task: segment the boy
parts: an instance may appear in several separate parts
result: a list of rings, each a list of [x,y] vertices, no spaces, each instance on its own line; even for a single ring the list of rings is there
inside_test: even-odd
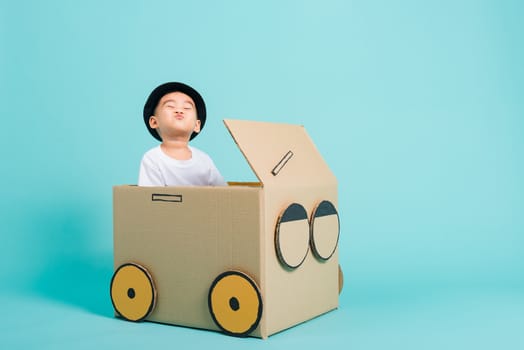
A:
[[[138,183],[139,186],[224,186],[226,183],[209,156],[202,151],[189,145],[189,141],[196,137],[203,128],[206,120],[206,110],[204,100],[198,92],[189,86],[178,82],[171,82],[160,85],[152,91],[145,104],[143,114],[145,124],[152,136],[161,141],[160,145],[146,152],[141,161]]]

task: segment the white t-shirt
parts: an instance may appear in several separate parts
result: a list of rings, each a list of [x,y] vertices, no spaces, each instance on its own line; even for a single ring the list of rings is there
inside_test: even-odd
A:
[[[189,146],[192,153],[192,158],[188,160],[177,160],[165,154],[159,145],[145,153],[142,159],[140,167],[138,183],[139,186],[223,186],[227,185],[211,158],[204,152],[196,148]]]

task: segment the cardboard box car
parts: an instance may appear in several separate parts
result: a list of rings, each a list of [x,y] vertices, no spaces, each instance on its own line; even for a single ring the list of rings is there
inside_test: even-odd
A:
[[[231,183],[223,187],[142,187],[126,185],[114,187],[114,274],[111,283],[111,298],[117,315],[133,321],[144,320],[221,331],[231,335],[244,336],[249,335],[263,338],[337,308],[339,291],[339,272],[338,255],[339,221],[337,209],[337,183],[336,179],[302,126],[239,120],[224,120],[226,126],[260,182],[252,183]]]

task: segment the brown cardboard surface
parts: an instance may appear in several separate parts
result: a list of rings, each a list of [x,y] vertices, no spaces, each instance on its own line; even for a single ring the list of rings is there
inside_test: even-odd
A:
[[[207,303],[207,295],[212,282],[221,273],[228,270],[239,270],[249,274],[260,286],[262,256],[261,223],[259,215],[261,204],[260,188],[244,187],[198,187],[188,188],[117,186],[114,190],[114,259],[115,269],[126,262],[135,262],[148,269],[154,280],[158,296],[157,305],[148,320],[208,329],[217,329],[210,316]],[[179,196],[183,199],[179,202],[153,201],[158,196]],[[260,336],[260,331],[256,329],[254,335]]]
[[[228,119],[223,121],[259,180],[266,186],[271,186],[275,184],[300,184],[308,186],[329,182],[336,183],[335,177],[309,137],[303,126],[287,124],[281,124],[253,121]]]
[[[268,334],[273,334],[322,314],[338,307],[338,249],[328,261],[321,261],[314,256],[310,249],[304,261],[298,268],[291,270],[283,267],[276,255],[275,249],[268,249],[265,254],[265,315],[268,328]],[[266,246],[272,247],[273,241],[272,234],[274,230],[275,218],[284,206],[279,203],[300,202],[310,214],[317,203],[327,198],[336,203],[336,189],[328,186],[323,188],[288,188],[285,192],[280,188],[264,188],[265,208]]]
[[[234,120],[224,122],[261,183],[232,183],[225,187],[154,187],[114,186],[114,260],[115,270],[123,264],[134,263],[144,267],[152,277],[157,296],[155,308],[146,320],[214,330],[219,329],[214,321],[222,317],[210,313],[208,295],[218,277],[229,271],[237,271],[247,276],[240,285],[256,286],[260,296],[261,314],[254,314],[260,322],[250,335],[263,338],[338,307],[339,278],[338,255],[338,217],[323,215],[313,217],[316,209],[325,200],[337,207],[337,181],[302,126]],[[282,221],[282,215],[294,203],[306,210],[297,221],[288,218]],[[240,299],[230,298],[231,304],[216,308],[233,315]],[[216,300],[228,300],[230,291],[218,288]],[[230,334],[243,327],[234,325]],[[313,236],[318,247],[312,245]]]
[[[270,335],[324,313],[338,307],[338,250],[327,260],[317,259],[309,249],[304,261],[298,268],[290,269],[282,264],[277,255],[274,237],[279,214],[292,203],[297,203],[303,206],[311,217],[314,210],[321,202],[327,200],[337,206],[337,182],[335,177],[302,126],[238,120],[225,120],[224,123],[255,173],[263,184],[265,233],[265,264],[263,269],[265,273],[265,317],[268,335]],[[275,167],[278,171],[275,176]]]

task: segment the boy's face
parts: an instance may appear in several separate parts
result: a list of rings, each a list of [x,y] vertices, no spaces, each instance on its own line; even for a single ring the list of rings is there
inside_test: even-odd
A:
[[[200,120],[197,119],[197,111],[194,102],[190,96],[180,92],[173,92],[167,94],[162,97],[154,111],[155,115],[150,117],[149,122],[151,128],[156,129],[163,141],[170,140],[178,140],[181,138],[189,140],[192,133],[200,131]]]

